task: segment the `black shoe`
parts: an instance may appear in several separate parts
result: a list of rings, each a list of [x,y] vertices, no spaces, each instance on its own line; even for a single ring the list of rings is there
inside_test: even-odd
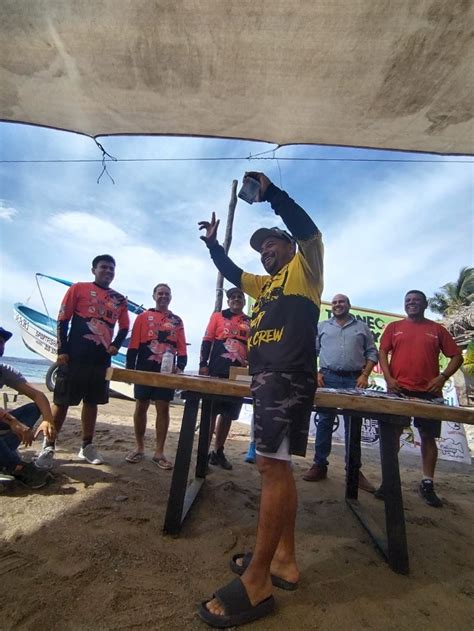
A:
[[[376,489],[374,493],[374,497],[380,500],[385,500],[385,497],[383,485],[380,485],[379,488]]]
[[[421,496],[428,505],[435,507],[441,507],[442,503],[440,499],[436,494],[434,490],[434,484],[432,480],[422,480],[419,487],[419,491]]]
[[[233,466],[232,465],[225,455],[223,449],[216,452],[212,451],[209,456],[209,463],[215,466],[219,466],[226,470],[232,470]]]
[[[39,489],[47,485],[50,480],[53,479],[51,475],[48,471],[38,469],[33,463],[23,463],[23,467],[20,471],[13,473],[14,478],[30,489]]]

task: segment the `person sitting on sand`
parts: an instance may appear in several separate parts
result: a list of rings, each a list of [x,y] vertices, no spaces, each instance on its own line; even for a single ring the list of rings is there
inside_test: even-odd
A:
[[[161,372],[162,359],[166,352],[171,351],[176,359],[175,372],[182,372],[187,365],[186,342],[183,321],[168,309],[172,296],[170,287],[164,283],[160,283],[153,289],[153,297],[156,306],[140,314],[135,320],[127,353],[126,368],[154,372]],[[134,389],[136,404],[134,415],[134,428],[137,447],[124,458],[130,463],[140,462],[145,456],[145,446],[144,442],[149,404],[153,400],[156,410],[156,440],[155,451],[152,461],[161,469],[173,469],[173,464],[163,453],[170,420],[169,407],[175,391],[171,389],[135,384]]]
[[[53,417],[49,402],[45,395],[31,384],[18,372],[7,365],[0,363],[0,389],[5,385],[30,398],[34,402],[22,406],[10,411],[0,408],[0,470],[31,489],[39,489],[46,485],[51,478],[51,474],[36,467],[34,463],[23,461],[17,450],[20,444],[29,447],[37,436],[42,432],[47,439],[54,440],[56,433],[53,422]],[[0,358],[4,353],[5,343],[12,337],[12,333],[0,327]],[[42,415],[42,420],[34,433],[33,428]]]

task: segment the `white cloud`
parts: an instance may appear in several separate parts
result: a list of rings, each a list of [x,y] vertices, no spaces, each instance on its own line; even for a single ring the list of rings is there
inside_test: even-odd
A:
[[[12,222],[14,218],[18,213],[17,209],[9,205],[6,200],[0,200],[0,220],[8,222]]]
[[[76,241],[80,240],[89,243],[103,243],[105,240],[111,243],[115,243],[120,246],[126,241],[127,237],[126,233],[111,222],[102,219],[90,213],[84,212],[63,212],[52,216],[46,224],[46,230],[51,233],[56,234],[61,238],[67,238],[71,237]]]
[[[243,162],[186,162],[108,163],[115,185],[104,177],[97,186],[100,164],[36,165],[27,169],[2,165],[7,203],[0,204],[2,227],[2,323],[11,322],[11,303],[26,299],[34,288],[34,271],[75,281],[91,279],[90,266],[93,256],[107,251],[118,260],[114,287],[136,302],[152,306],[151,291],[156,282],[169,282],[173,292],[172,310],[183,318],[190,343],[191,367],[196,367],[201,338],[214,304],[217,272],[198,233],[197,221],[209,218],[213,210],[222,221],[219,238],[223,239],[232,180],[258,164]],[[462,265],[469,264],[472,251],[472,168],[468,165],[443,164],[376,167],[370,165],[280,162],[284,185],[290,194],[312,213],[325,238],[325,299],[340,291],[351,296],[353,304],[399,312],[404,290],[417,286],[429,293],[454,278]],[[103,138],[105,150],[118,157],[197,157],[246,155],[267,149],[269,145],[185,138],[126,138]],[[249,246],[249,238],[256,228],[282,224],[267,204],[248,205],[239,200],[236,210],[231,255],[237,264],[250,272],[263,273],[259,257]],[[101,157],[93,142],[77,135],[18,127],[15,132],[15,145],[34,157],[47,147],[47,157]],[[56,312],[65,287],[45,284],[45,295],[51,314]],[[330,155],[331,148],[285,148],[286,155]],[[266,162],[263,168],[279,185],[279,171],[275,162]],[[338,149],[333,154],[357,156],[357,150]],[[33,307],[45,310],[35,293]]]
[[[389,293],[393,296],[398,294],[401,305],[403,292],[412,287],[425,288],[429,294],[442,284],[449,258],[449,281],[456,277],[455,270],[468,262],[472,250],[469,246],[469,235],[459,229],[458,221],[452,218],[453,205],[459,202],[459,191],[467,191],[468,198],[471,181],[467,174],[464,178],[453,178],[447,170],[443,173],[427,173],[422,177],[404,176],[366,189],[348,201],[346,215],[330,227],[325,236],[325,297],[330,298],[339,291],[350,295],[353,303],[376,307],[382,295]],[[470,215],[470,209],[465,207],[461,209],[467,220]]]

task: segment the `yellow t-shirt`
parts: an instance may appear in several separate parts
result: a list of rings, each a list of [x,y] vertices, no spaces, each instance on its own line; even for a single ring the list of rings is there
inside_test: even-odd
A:
[[[250,373],[254,374],[264,371],[287,372],[312,372],[316,371],[315,354],[315,344],[323,284],[323,247],[321,233],[317,232],[311,239],[298,241],[298,251],[290,262],[274,275],[255,275],[243,272],[241,279],[241,289],[256,300],[252,308],[248,346],[248,357]]]

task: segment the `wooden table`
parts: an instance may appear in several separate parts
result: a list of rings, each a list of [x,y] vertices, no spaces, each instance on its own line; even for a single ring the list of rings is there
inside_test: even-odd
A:
[[[409,562],[398,458],[400,417],[413,416],[430,419],[474,424],[474,412],[467,409],[408,400],[397,400],[338,393],[321,390],[316,392],[314,404],[320,410],[325,408],[378,420],[379,428],[382,477],[384,487],[385,519],[386,532],[385,536],[369,515],[363,509],[358,501],[358,469],[354,460],[354,447],[360,439],[356,424],[350,425],[345,497],[346,502],[394,571],[406,575],[409,570]],[[210,422],[213,398],[219,395],[246,397],[251,396],[249,383],[215,378],[177,374],[172,375],[115,368],[108,368],[107,379],[137,384],[182,390],[185,403],[163,529],[166,534],[179,535],[185,519],[206,479]],[[194,480],[188,486],[188,479],[199,407],[202,400],[201,415]]]

